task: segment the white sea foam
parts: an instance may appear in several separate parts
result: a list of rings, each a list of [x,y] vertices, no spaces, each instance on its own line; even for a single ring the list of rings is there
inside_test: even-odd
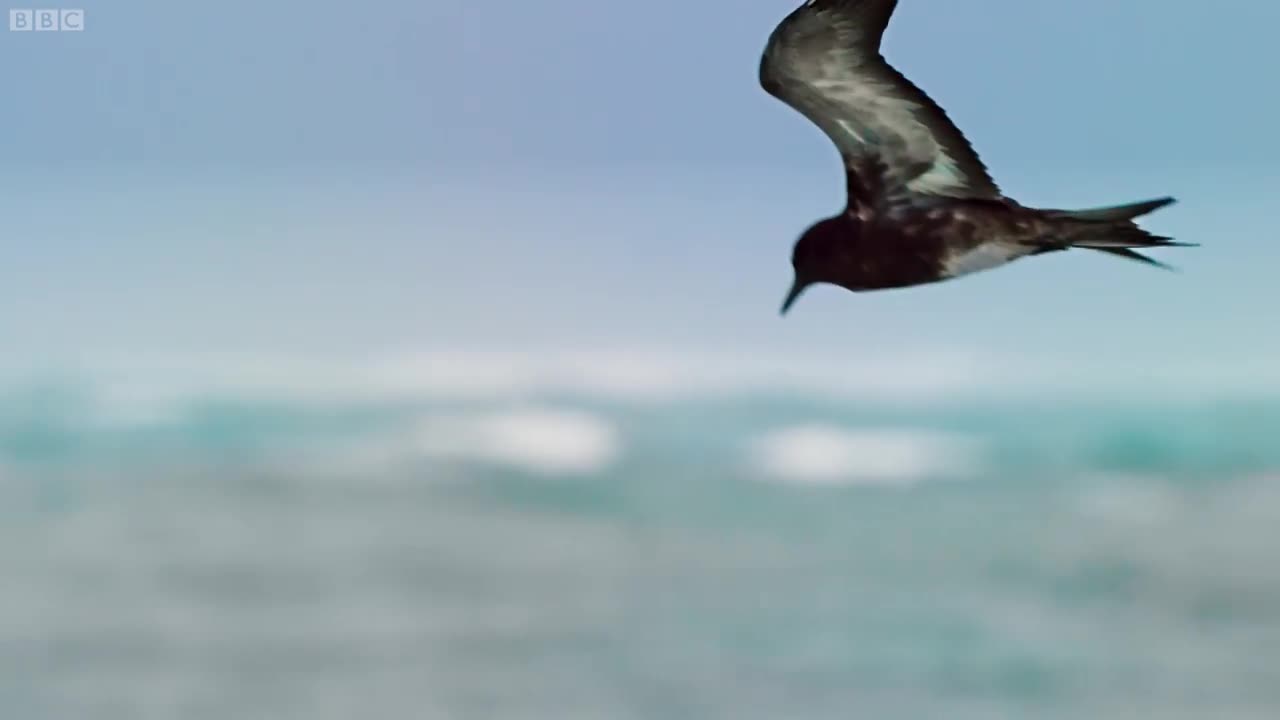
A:
[[[430,417],[415,432],[414,451],[426,457],[493,463],[548,475],[587,474],[603,471],[615,461],[621,450],[621,441],[615,427],[604,417],[580,411],[545,408],[525,408],[491,413]]]
[[[479,397],[542,392],[579,392],[593,395],[647,397],[681,394],[704,380],[689,357],[651,351],[615,352],[433,352],[398,355],[381,359],[364,370],[366,386],[384,391],[445,397]]]
[[[798,353],[618,348],[602,350],[524,351],[432,351],[383,353],[362,357],[317,357],[295,354],[124,355],[86,359],[66,369],[53,362],[22,369],[9,357],[0,371],[0,391],[30,381],[66,378],[90,390],[97,403],[84,418],[96,425],[153,425],[179,420],[192,405],[204,400],[288,403],[295,406],[324,407],[346,404],[516,401],[558,395],[642,402],[697,399],[767,392],[802,392],[829,398],[898,403],[928,403],[960,398],[993,400],[1025,393],[1071,393],[1074,388],[1088,388],[1097,377],[1084,370],[1064,372],[1061,363],[1035,362],[961,349],[922,348],[861,353],[857,358],[815,358]]]
[[[1165,524],[1173,520],[1183,508],[1182,498],[1170,487],[1158,477],[1133,474],[1098,473],[1082,479],[1095,486],[1080,497],[1080,508],[1086,515],[1118,525],[1147,527]]]
[[[180,421],[200,394],[199,388],[140,378],[126,380],[102,382],[94,389],[92,406],[88,409],[83,419],[94,426],[112,428],[154,426],[172,424]]]
[[[821,425],[803,425],[772,432],[756,440],[750,457],[754,468],[770,477],[792,483],[822,485],[863,484],[905,486],[933,477],[953,477],[970,473],[977,465],[977,449],[970,439],[948,434],[917,430],[889,429],[851,429]]]
[[[202,398],[320,404],[396,402],[419,400],[494,400],[550,394],[568,394],[639,401],[683,399],[758,391],[808,391],[876,399],[926,399],[987,389],[1003,381],[1000,364],[974,353],[927,351],[865,355],[855,360],[822,361],[798,355],[722,351],[696,352],[656,349],[617,349],[573,351],[443,351],[386,353],[369,357],[316,357],[282,354],[125,355],[98,358],[64,369],[48,363],[34,372],[7,365],[1,385],[21,384],[33,377],[66,377],[91,388],[97,400],[94,419],[108,422],[114,416],[123,424],[162,422]]]

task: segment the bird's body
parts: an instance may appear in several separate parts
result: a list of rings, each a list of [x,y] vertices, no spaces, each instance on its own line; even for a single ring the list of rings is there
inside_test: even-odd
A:
[[[797,279],[783,310],[810,284],[832,283],[856,292],[922,285],[993,268],[1023,257],[1082,247],[1158,265],[1132,248],[1175,245],[1169,239],[1148,234],[1132,220],[1173,202],[1171,198],[1079,211],[1027,208],[1004,195],[966,139],[937,104],[882,59],[879,43],[898,0],[809,0],[780,23],[768,41],[760,66],[760,82],[765,90],[806,116],[827,134],[842,154],[849,200],[842,213],[814,224],[797,242],[792,257]]]

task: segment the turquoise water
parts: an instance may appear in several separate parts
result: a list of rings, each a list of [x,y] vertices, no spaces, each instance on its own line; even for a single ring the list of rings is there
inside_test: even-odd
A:
[[[952,403],[897,405],[760,393],[653,401],[541,395],[440,399],[289,398],[215,391],[106,403],[91,382],[10,385],[0,406],[0,705],[14,718],[733,718],[1273,718],[1280,707],[1280,404],[1234,401],[1168,404]]]

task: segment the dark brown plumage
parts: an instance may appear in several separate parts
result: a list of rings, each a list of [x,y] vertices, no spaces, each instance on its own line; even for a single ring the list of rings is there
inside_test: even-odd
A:
[[[810,0],[785,18],[770,36],[760,64],[760,83],[765,90],[807,117],[826,133],[843,155],[849,201],[843,212],[814,224],[800,238],[793,249],[794,285],[783,306],[784,313],[806,287],[816,283],[832,283],[856,292],[921,285],[996,267],[1022,257],[1082,247],[1160,266],[1132,248],[1181,245],[1143,231],[1133,219],[1174,202],[1172,198],[1080,211],[1035,209],[1023,206],[1003,194],[966,138],[936,103],[883,59],[879,44],[898,0]]]

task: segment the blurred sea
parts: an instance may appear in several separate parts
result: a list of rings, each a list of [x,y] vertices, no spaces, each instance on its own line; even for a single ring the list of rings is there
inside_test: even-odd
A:
[[[928,718],[1280,718],[1280,402],[1203,397],[1194,401],[891,399],[748,387],[705,394],[650,396],[511,387],[469,394],[360,392],[275,392],[290,376],[254,383],[167,384],[102,374],[30,373],[10,377],[0,391],[0,709],[14,720],[305,718],[585,719]]]

